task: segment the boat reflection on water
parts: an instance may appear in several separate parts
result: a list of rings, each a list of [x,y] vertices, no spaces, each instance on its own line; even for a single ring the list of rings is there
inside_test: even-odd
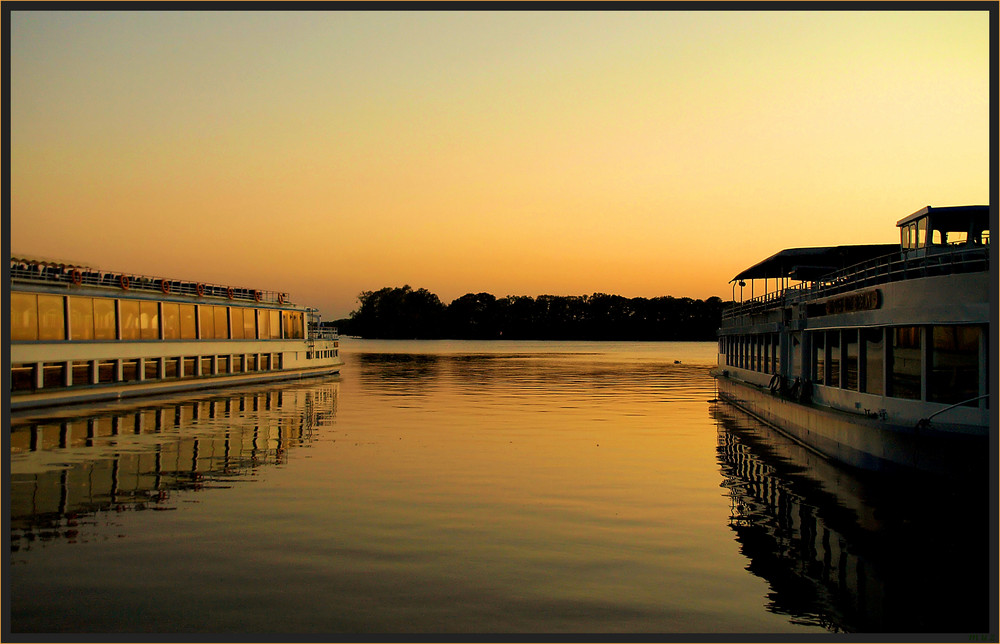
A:
[[[54,539],[86,539],[86,529],[100,513],[175,509],[179,494],[214,487],[228,487],[254,478],[257,468],[284,463],[289,450],[313,441],[315,431],[335,416],[339,383],[336,376],[283,385],[264,385],[115,406],[97,406],[72,411],[53,408],[11,420],[9,508],[12,552],[26,550]]]
[[[768,582],[767,610],[788,616],[791,622],[818,625],[835,632],[960,633],[988,632],[990,615],[990,532],[987,476],[983,473],[956,473],[955,477],[882,475],[845,469],[834,465],[733,406],[721,402],[711,406],[718,432],[717,456],[732,508],[730,523],[743,554],[750,560],[746,570]]]

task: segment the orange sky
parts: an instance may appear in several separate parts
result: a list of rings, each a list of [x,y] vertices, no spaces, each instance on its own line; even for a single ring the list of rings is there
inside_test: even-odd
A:
[[[985,12],[157,12],[13,12],[11,20],[11,252],[88,262],[100,268],[291,292],[294,301],[316,306],[328,318],[348,315],[360,291],[407,284],[427,288],[447,303],[469,291],[516,295],[614,293],[627,296],[730,297],[729,280],[743,268],[785,247],[896,241],[895,221],[927,205],[990,203],[989,13]]]

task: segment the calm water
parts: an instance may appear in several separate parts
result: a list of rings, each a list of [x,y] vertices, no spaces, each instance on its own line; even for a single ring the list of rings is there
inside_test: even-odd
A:
[[[729,406],[714,402],[714,343],[389,342],[344,339],[345,367],[341,377],[222,391],[14,423],[11,434],[9,593],[12,631],[268,633],[517,633],[822,633],[845,630],[984,632],[988,627],[988,516],[985,487],[928,481],[869,480],[830,466]]]

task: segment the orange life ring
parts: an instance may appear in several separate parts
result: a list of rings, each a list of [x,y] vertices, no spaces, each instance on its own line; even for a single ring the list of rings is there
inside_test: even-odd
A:
[[[161,279],[161,284],[160,284],[162,292],[165,294],[169,294],[170,292],[170,286],[169,282],[165,279]]]
[[[82,272],[78,269],[73,269],[71,272],[71,279],[73,284],[78,285],[82,284]]]
[[[277,298],[279,304],[284,304],[285,302],[285,296],[283,293],[279,293]]]
[[[128,276],[124,274],[119,276],[119,283],[120,287],[124,290],[128,290],[130,287],[130,280]]]
[[[198,296],[203,296],[204,294],[204,284],[201,283],[197,283],[195,289]]]
[[[261,302],[262,296],[260,291],[256,290],[254,292],[254,298],[255,302]]]
[[[233,298],[234,300],[234,291],[232,287],[228,287],[226,292],[227,294],[228,299],[232,300]]]

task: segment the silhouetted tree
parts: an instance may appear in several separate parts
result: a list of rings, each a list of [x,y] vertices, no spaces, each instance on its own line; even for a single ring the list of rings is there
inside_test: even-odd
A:
[[[437,296],[422,288],[415,291],[408,285],[394,288],[386,287],[377,291],[364,291],[358,297],[361,305],[351,316],[350,329],[353,333],[372,338],[434,338],[442,336],[445,308]]]
[[[451,333],[451,337],[463,339],[488,339],[500,337],[500,323],[496,297],[488,293],[468,293],[453,301],[447,307],[448,328]]]

